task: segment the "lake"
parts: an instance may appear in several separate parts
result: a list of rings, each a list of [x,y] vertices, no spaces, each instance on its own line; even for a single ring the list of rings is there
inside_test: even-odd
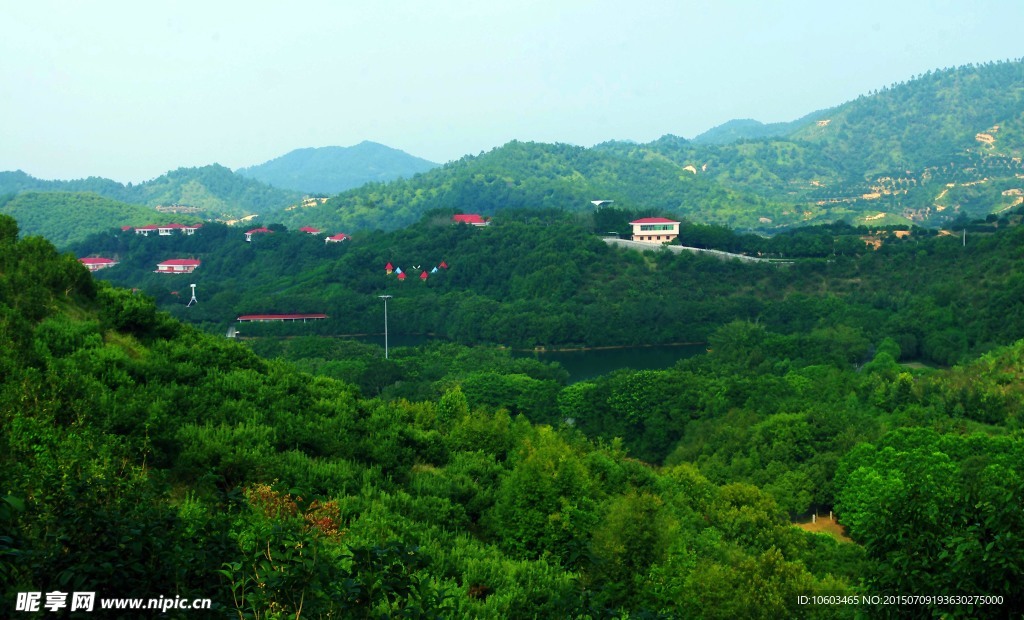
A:
[[[511,350],[512,356],[523,358],[528,357],[544,362],[557,362],[568,372],[570,383],[586,380],[624,368],[636,370],[658,370],[672,367],[677,361],[705,353],[707,344],[687,344],[685,345],[663,345],[559,351],[561,350],[535,351]],[[423,345],[436,339],[429,336],[419,335],[389,335],[389,348],[408,347]],[[383,335],[370,335],[357,337],[361,341],[384,347]]]
[[[582,381],[625,368],[636,370],[658,370],[672,367],[677,361],[705,353],[707,348],[705,344],[695,345],[663,345],[644,347],[627,347],[623,348],[533,352],[529,351],[513,351],[515,357],[529,357],[545,362],[558,362],[569,374],[571,383]]]

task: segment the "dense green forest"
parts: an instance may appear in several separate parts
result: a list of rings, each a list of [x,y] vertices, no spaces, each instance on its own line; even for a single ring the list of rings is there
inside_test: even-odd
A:
[[[590,201],[597,199],[612,200],[624,208],[679,212],[696,220],[754,227],[761,215],[782,219],[789,205],[767,201],[753,192],[737,192],[686,171],[664,157],[652,157],[640,162],[606,154],[598,150],[562,144],[545,144],[514,141],[487,153],[468,156],[412,178],[385,184],[372,184],[338,195],[319,207],[290,211],[279,220],[295,228],[307,224],[325,226],[331,223],[350,229],[397,229],[416,222],[427,212],[444,209],[491,214],[522,208],[560,208],[583,212],[592,207]]]
[[[95,281],[75,260],[38,237],[18,239],[15,221],[0,215],[0,415],[1,567],[5,606],[20,592],[59,588],[117,596],[210,598],[222,617],[758,617],[852,617],[856,613],[999,618],[1024,608],[1018,587],[1024,553],[1020,505],[1024,495],[1020,378],[1024,343],[996,348],[974,362],[945,371],[911,370],[898,364],[902,347],[892,339],[857,342],[874,353],[863,367],[851,363],[849,330],[813,328],[784,333],[744,319],[718,327],[710,337],[711,352],[665,371],[622,372],[568,386],[560,369],[491,349],[444,345],[396,352],[385,361],[373,347],[323,338],[255,341],[266,355],[295,358],[297,365],[258,356],[241,343],[202,333],[159,311],[150,297]],[[799,597],[969,593],[1002,597],[989,602],[955,603],[933,600],[898,605],[802,604]],[[788,517],[813,506],[834,508],[854,543],[794,528]],[[668,254],[631,256],[671,274]],[[1020,248],[1016,228],[992,241]],[[815,321],[793,305],[791,321]],[[445,228],[452,235],[485,233]]]
[[[43,236],[59,247],[66,247],[70,244],[81,241],[92,234],[124,226],[140,226],[164,221],[169,217],[149,208],[108,199],[92,193],[44,192],[25,192],[0,196],[0,212],[15,218],[23,234]],[[191,223],[195,218],[178,216],[180,221]]]
[[[751,321],[783,335],[800,335],[814,349],[813,340],[843,334],[849,345],[842,352],[849,363],[866,363],[873,345],[887,336],[899,344],[902,359],[946,365],[1024,337],[1024,318],[1014,301],[1024,294],[1017,264],[1023,232],[1017,212],[989,222],[961,222],[969,240],[924,229],[909,230],[909,236],[840,224],[802,229],[768,238],[739,234],[721,227],[683,223],[680,242],[686,245],[793,259],[793,264],[751,264],[659,249],[642,252],[611,247],[593,233],[626,223],[636,213],[607,207],[586,217],[560,211],[509,210],[494,218],[489,227],[453,226],[447,213],[435,213],[403,231],[363,233],[341,244],[326,244],[321,238],[276,227],[277,233],[254,236],[248,243],[240,230],[210,223],[192,237],[147,238],[115,230],[73,246],[78,255],[100,254],[120,260],[119,266],[96,274],[118,285],[143,290],[174,316],[221,334],[241,314],[312,312],[329,314],[328,320],[298,326],[262,324],[245,326],[246,334],[272,336],[307,334],[336,335],[381,332],[380,295],[389,293],[392,334],[429,334],[466,345],[489,344],[525,349],[707,342],[714,330],[733,321]],[[202,266],[187,280],[153,272],[158,261],[174,258],[201,258]],[[189,283],[197,283],[200,303],[187,308]],[[385,272],[388,262],[408,272],[407,282]],[[864,240],[885,239],[875,251]]]

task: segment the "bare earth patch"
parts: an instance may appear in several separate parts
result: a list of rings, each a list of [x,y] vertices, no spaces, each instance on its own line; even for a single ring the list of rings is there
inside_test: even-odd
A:
[[[854,542],[847,534],[845,526],[840,525],[832,518],[828,516],[818,516],[816,520],[803,523],[795,523],[794,525],[806,531],[820,533],[826,533],[831,535],[841,541],[846,542]]]

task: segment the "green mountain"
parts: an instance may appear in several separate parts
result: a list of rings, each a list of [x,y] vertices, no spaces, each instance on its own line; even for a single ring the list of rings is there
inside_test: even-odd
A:
[[[806,222],[845,218],[854,223],[882,224],[911,223],[941,225],[964,213],[972,218],[1001,213],[1017,204],[1023,188],[1018,176],[1024,172],[1024,62],[1019,60],[933,71],[788,124],[767,126],[745,122],[730,123],[692,142],[671,135],[645,145],[608,144],[602,147],[627,157],[642,158],[662,156],[677,164],[691,167],[711,180],[738,191],[757,192],[776,200],[789,202]]]
[[[738,227],[755,227],[762,216],[784,219],[785,204],[765,200],[751,192],[735,191],[688,171],[665,157],[629,158],[601,150],[561,144],[544,144],[513,141],[488,153],[466,157],[415,177],[384,184],[372,184],[334,196],[324,204],[272,216],[291,226],[313,225],[344,230],[396,229],[418,221],[427,211],[438,210],[469,212],[487,215],[520,208],[556,208],[585,213],[593,209],[592,199],[615,200],[616,205],[657,214],[675,214],[701,221],[723,222]]]
[[[815,112],[793,122],[763,125],[754,121],[734,121],[690,141],[669,135],[648,144],[609,142],[589,149],[560,145],[513,142],[478,156],[468,156],[413,178],[350,190],[315,208],[293,210],[280,216],[287,225],[337,226],[346,230],[398,228],[416,221],[428,210],[444,209],[492,215],[507,208],[556,207],[585,212],[594,199],[613,199],[618,205],[697,221],[771,232],[797,225],[845,219],[855,224],[884,225],[915,223],[942,226],[962,213],[971,218],[997,215],[1020,202],[1024,189],[1017,175],[1024,172],[1024,62],[1014,61],[935,71],[828,110]]]
[[[0,196],[0,212],[14,217],[23,235],[41,235],[57,246],[63,248],[80,241],[93,234],[107,231],[125,226],[138,226],[161,222],[169,217],[150,208],[109,199],[92,193],[86,193],[25,191],[21,193]],[[185,216],[183,223],[188,223],[194,220]]]
[[[0,173],[0,195],[25,191],[48,192],[90,192],[121,202],[152,207],[169,207],[177,205],[195,208],[200,216],[207,218],[230,218],[279,210],[299,202],[302,196],[301,192],[273,188],[257,181],[234,174],[228,168],[216,164],[197,168],[181,168],[144,183],[124,185],[110,180],[92,177],[87,179],[66,181],[49,181],[36,179],[20,171]]]
[[[437,167],[434,163],[377,143],[365,141],[354,146],[344,147],[335,146],[298,149],[265,163],[235,170],[236,174],[260,181],[271,186],[299,191],[311,194],[334,194],[372,182],[385,182],[401,178],[409,178]]]
[[[829,114],[827,110],[815,112],[795,121],[765,124],[753,119],[742,119],[732,120],[711,129],[693,138],[692,142],[696,144],[727,144],[743,140],[758,140],[768,138],[787,138],[797,130]]]

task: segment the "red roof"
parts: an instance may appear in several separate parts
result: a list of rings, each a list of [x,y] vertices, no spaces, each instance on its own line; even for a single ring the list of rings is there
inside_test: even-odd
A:
[[[478,214],[457,214],[452,216],[452,220],[459,223],[478,224],[484,224],[485,222],[483,218]]]
[[[342,233],[337,234],[326,238],[327,240],[336,241],[342,241],[346,240],[350,238],[348,234]]]
[[[160,227],[156,225],[147,225],[145,226],[141,226],[135,227],[135,230],[156,230]]]
[[[202,263],[200,260],[192,259],[171,259],[157,264],[160,265],[173,266],[177,265],[182,266],[198,266]]]
[[[680,223],[674,219],[667,219],[663,217],[642,217],[639,219],[635,219],[629,223]]]
[[[98,257],[87,257],[78,259],[82,264],[87,265],[104,265],[116,263],[113,259]]]
[[[255,228],[250,230],[246,232],[246,234],[261,233],[273,233],[273,231],[265,227],[258,227],[260,228]]]
[[[318,234],[322,231],[321,230],[316,228],[306,226],[299,228],[300,232],[302,232],[312,234]]]
[[[327,314],[314,313],[312,314],[264,314],[242,315],[237,318],[238,321],[257,321],[262,320],[266,321],[281,320],[327,319]]]

